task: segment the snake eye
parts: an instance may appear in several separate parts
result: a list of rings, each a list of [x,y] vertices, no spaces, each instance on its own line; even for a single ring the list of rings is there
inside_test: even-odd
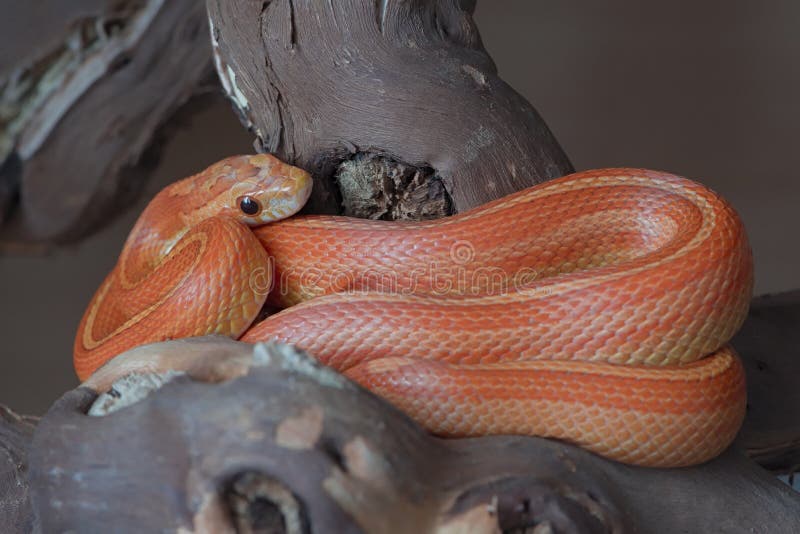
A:
[[[254,215],[261,211],[261,206],[259,202],[253,198],[249,196],[244,196],[239,198],[239,206],[242,212],[248,215]]]

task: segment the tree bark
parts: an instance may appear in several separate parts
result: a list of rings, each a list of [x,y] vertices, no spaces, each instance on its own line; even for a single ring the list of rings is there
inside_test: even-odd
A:
[[[442,216],[470,208],[573,170],[566,156],[534,108],[498,77],[495,65],[483,47],[471,15],[476,2],[451,0],[303,2],[280,0],[260,2],[208,1],[216,68],[224,86],[246,125],[256,134],[258,147],[310,171],[317,179],[308,210],[315,212],[344,213],[351,215],[387,218],[416,218]],[[415,210],[394,206],[409,195],[419,201]],[[387,180],[399,166],[399,174],[419,174],[418,180]],[[434,208],[425,201],[433,198]]]
[[[748,455],[761,465],[778,473],[790,473],[800,469],[800,354],[800,289],[790,292],[755,299],[745,324],[733,340],[733,344],[742,356],[746,366],[748,382],[748,412],[741,434],[741,443],[747,449]]]
[[[221,338],[197,338],[139,347],[115,359],[81,387],[59,399],[37,428],[30,454],[33,507],[44,531],[101,530],[112,523],[116,532],[183,529],[201,532],[256,531],[259,525],[275,525],[277,532],[462,532],[488,533],[497,531],[600,532],[790,532],[800,525],[800,496],[744,456],[738,444],[710,463],[685,469],[653,469],[632,467],[606,460],[571,445],[537,438],[509,436],[445,441],[429,435],[393,407],[309,357],[283,344],[248,345]],[[98,398],[94,391],[109,391]]]
[[[50,1],[42,2],[19,2],[4,9],[0,22],[4,45],[0,53],[0,220],[8,219],[2,232],[2,242],[60,242],[77,239],[103,226],[141,188],[147,168],[157,156],[161,127],[190,97],[217,85],[212,80],[211,54],[206,14],[202,2],[191,0],[82,0],[71,2]]]

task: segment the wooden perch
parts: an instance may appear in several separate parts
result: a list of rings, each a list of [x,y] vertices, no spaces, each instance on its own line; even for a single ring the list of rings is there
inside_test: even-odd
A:
[[[222,82],[247,125],[256,133],[258,146],[312,171],[318,180],[308,211],[388,219],[433,218],[451,214],[572,170],[568,160],[535,109],[500,79],[471,19],[474,2],[418,2],[336,2],[321,8],[284,1],[266,2],[211,2],[214,56]],[[77,239],[101,227],[140,190],[148,164],[157,155],[162,126],[191,95],[204,92],[211,66],[207,16],[201,2],[81,0],[46,10],[43,18],[32,3],[15,4],[13,16],[4,17],[4,40],[13,43],[0,54],[0,220],[6,222],[0,240],[6,244],[23,241],[60,242]]]
[[[797,329],[800,303],[797,292],[756,299],[744,328],[735,341],[748,371],[750,411],[736,445],[709,464],[686,469],[647,469],[619,465],[565,444],[530,438],[494,437],[466,440],[441,440],[429,436],[387,404],[343,378],[284,347],[263,347],[254,353],[251,346],[217,337],[155,344],[130,351],[99,371],[85,386],[67,394],[48,412],[30,445],[36,420],[0,410],[0,444],[7,460],[0,468],[0,532],[28,532],[33,521],[26,477],[30,455],[36,521],[55,530],[113,523],[119,532],[181,525],[189,528],[233,526],[245,532],[255,525],[277,525],[289,532],[302,532],[323,520],[381,530],[384,513],[400,532],[417,520],[442,531],[468,520],[487,530],[547,524],[555,531],[582,531],[691,532],[787,532],[800,525],[800,497],[744,455],[782,473],[797,462],[799,439],[796,395]],[[368,453],[366,480],[348,465]],[[152,487],[163,487],[173,498],[167,499],[152,494]],[[341,485],[352,495],[365,495],[365,502],[350,502]]]
[[[453,214],[571,171],[571,165],[552,134],[532,106],[498,77],[495,66],[483,47],[471,16],[476,2],[448,0],[402,2],[395,0],[347,0],[323,3],[278,0],[263,2],[208,1],[216,66],[223,85],[262,149],[312,172],[317,180],[308,209],[312,212],[340,213],[342,203],[347,214],[385,218],[417,218]],[[397,166],[401,175],[412,168],[420,173],[418,180],[391,180]],[[409,196],[421,201],[422,210],[395,206]],[[426,202],[427,197],[434,199],[435,207]]]
[[[35,417],[21,416],[0,405],[0,450],[3,454],[0,463],[0,532],[8,533],[23,532],[31,532],[33,524],[33,516],[30,504],[30,495],[28,479],[28,452],[34,429],[38,421]]]
[[[133,168],[148,147],[150,159],[158,153],[154,142],[165,121],[209,80],[212,72],[207,20],[203,3],[195,0],[152,0],[140,1],[82,0],[69,2],[50,2],[45,10],[38,3],[20,2],[6,8],[5,16],[0,19],[5,54],[0,55],[0,216],[4,219],[13,214],[2,235],[3,241],[63,241],[77,238],[99,228],[140,189],[144,177]]]
[[[733,342],[745,362],[748,381],[748,412],[741,434],[741,443],[747,450],[749,456],[765,467],[781,474],[800,470],[800,389],[797,384],[800,379],[800,290],[772,296],[766,296],[754,300],[747,320]]]
[[[116,532],[184,529],[201,532],[254,531],[258,525],[276,525],[276,532],[465,532],[520,531],[534,527],[551,532],[787,532],[800,521],[800,496],[744,457],[736,447],[704,466],[681,469],[652,469],[624,466],[563,443],[534,438],[498,437],[447,441],[430,436],[391,406],[296,350],[275,344],[253,346],[220,338],[198,338],[140,347],[114,360],[81,388],[71,391],[55,404],[38,426],[30,454],[34,511],[44,531],[100,530],[113,523]],[[93,390],[107,391],[111,391],[97,398]],[[131,372],[148,374],[131,378]]]

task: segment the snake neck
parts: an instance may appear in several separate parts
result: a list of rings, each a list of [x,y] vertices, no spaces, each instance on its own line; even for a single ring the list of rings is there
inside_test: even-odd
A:
[[[196,188],[191,188],[187,178],[169,186],[156,195],[137,220],[125,243],[118,261],[118,271],[123,280],[129,283],[135,283],[141,280],[156,268],[192,226],[203,220],[202,208],[204,204],[197,205],[198,200]]]
[[[216,163],[202,172],[171,184],[156,195],[138,219],[126,242],[118,263],[120,274],[130,281],[140,280],[159,265],[190,229],[211,218],[226,218],[253,227],[291,216],[304,205],[311,191],[312,181],[310,174],[303,170],[286,164],[271,155],[262,154],[253,156],[234,156]],[[242,198],[247,200],[256,211],[248,211],[241,207]]]

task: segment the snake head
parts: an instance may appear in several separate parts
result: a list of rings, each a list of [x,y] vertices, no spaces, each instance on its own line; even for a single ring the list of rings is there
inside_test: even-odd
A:
[[[231,216],[250,226],[256,226],[290,217],[299,211],[309,198],[313,182],[309,172],[287,164],[270,154],[260,154],[247,156],[234,156],[219,163],[223,168],[225,178],[232,180],[229,191],[226,195],[222,214]]]

